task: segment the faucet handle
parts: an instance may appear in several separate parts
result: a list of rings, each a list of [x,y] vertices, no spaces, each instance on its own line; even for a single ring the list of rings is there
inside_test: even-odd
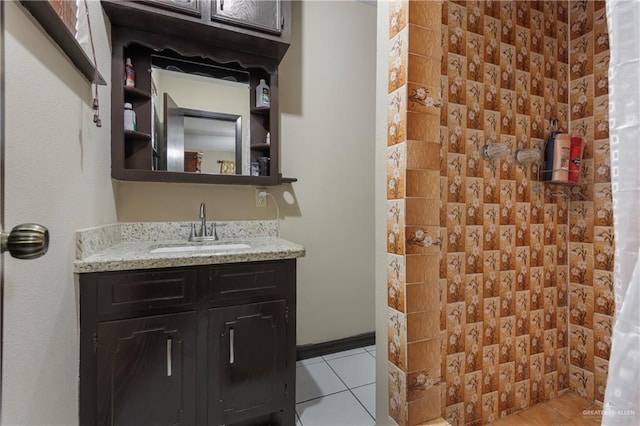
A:
[[[225,223],[216,223],[214,220],[211,224],[211,235],[215,238],[213,239],[218,240],[219,238],[217,234],[217,227],[224,226],[228,225]]]

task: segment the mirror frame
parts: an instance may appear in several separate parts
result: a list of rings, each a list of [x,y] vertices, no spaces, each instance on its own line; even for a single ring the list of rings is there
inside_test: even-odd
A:
[[[264,57],[221,46],[215,44],[216,40],[197,40],[187,36],[178,38],[121,27],[112,27],[112,72],[111,76],[112,88],[111,92],[112,110],[111,167],[113,179],[125,181],[205,183],[264,186],[277,185],[286,182],[292,182],[296,179],[283,179],[279,171],[279,127],[277,58]],[[159,171],[143,168],[125,167],[125,151],[135,150],[144,144],[144,140],[125,141],[123,129],[123,116],[121,106],[125,101],[122,75],[124,68],[125,52],[132,46],[142,49],[148,49],[148,54],[142,55],[133,66],[138,70],[151,69],[151,56],[169,49],[179,55],[190,60],[201,58],[223,65],[237,66],[249,72],[252,85],[260,78],[268,78],[271,91],[271,106],[267,114],[271,142],[267,152],[270,159],[269,176],[262,176],[211,174]],[[252,112],[248,125],[253,139],[255,118]],[[145,78],[151,79],[140,72],[136,76],[137,83]],[[140,103],[150,102],[150,98],[143,92]],[[151,114],[150,106],[147,113],[144,109],[143,114]],[[137,112],[139,120],[142,115]]]

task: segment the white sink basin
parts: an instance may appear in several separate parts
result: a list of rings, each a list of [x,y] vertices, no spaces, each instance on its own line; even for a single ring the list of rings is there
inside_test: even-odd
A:
[[[169,247],[162,247],[151,250],[150,253],[167,253],[190,252],[198,252],[221,251],[244,249],[251,248],[248,244],[237,243],[235,244],[226,244],[204,245],[189,245]]]

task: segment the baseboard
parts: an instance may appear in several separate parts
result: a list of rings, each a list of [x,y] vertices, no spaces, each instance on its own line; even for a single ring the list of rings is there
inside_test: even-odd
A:
[[[301,360],[329,354],[375,344],[375,333],[373,332],[366,333],[354,336],[321,343],[297,346],[297,360]]]

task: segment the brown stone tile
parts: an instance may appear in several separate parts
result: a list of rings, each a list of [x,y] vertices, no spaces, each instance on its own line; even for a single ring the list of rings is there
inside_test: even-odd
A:
[[[418,226],[429,225],[439,225],[440,205],[439,199],[417,198],[406,198],[405,203],[406,207],[405,214],[406,225],[410,226],[414,225]]]
[[[593,402],[583,398],[572,392],[568,392],[563,395],[548,402],[548,405],[567,417],[571,418],[582,413],[582,411],[593,405]]]
[[[583,418],[582,416],[578,416],[571,419],[566,422],[561,424],[561,426],[585,426],[600,425],[601,421],[596,420],[588,418]]]
[[[426,113],[414,112],[409,111],[407,114],[407,139],[410,140],[438,143],[440,136],[439,115]]]
[[[409,52],[412,53],[424,56],[437,58],[439,61],[442,54],[441,39],[440,32],[427,29],[423,27],[411,24],[409,26]]]
[[[406,196],[411,197],[440,198],[440,175],[438,171],[426,170],[407,170],[406,175]]]
[[[419,426],[451,426],[451,424],[442,418],[438,418],[438,419],[431,420],[427,422],[421,423],[420,422]]]
[[[559,425],[569,420],[569,417],[562,414],[546,404],[540,404],[530,409],[521,412],[513,417],[517,417],[521,425],[540,426],[550,426]]]
[[[441,66],[440,59],[430,58],[413,54],[409,54],[408,63],[408,81],[415,83],[429,84],[441,77],[440,72]]]
[[[407,140],[407,169],[440,170],[440,144],[436,141],[412,140]],[[439,187],[439,183],[435,186]],[[439,131],[439,126],[437,130]]]
[[[407,23],[408,1],[396,1],[389,9],[389,39],[393,38],[399,31],[406,27]]]
[[[402,424],[406,422],[406,386],[406,373],[398,368],[390,362],[388,362],[388,384],[389,406],[389,414],[398,424]]]
[[[407,110],[415,112],[426,112],[440,116],[442,104],[441,90],[439,87],[424,85],[413,83],[409,83],[407,88],[408,92],[408,99]]]
[[[416,425],[421,424],[440,415],[440,394],[438,389],[434,388],[438,392],[433,392],[430,396],[414,401],[408,402],[408,425]]]
[[[425,283],[411,284],[406,286],[406,308],[408,313],[423,311],[439,311],[440,306],[439,295],[440,290],[438,281]]]
[[[387,346],[388,350],[387,354],[388,360],[400,369],[404,371],[406,368],[407,353],[406,334],[406,316],[403,314],[398,312],[391,308],[387,308],[388,314],[387,336],[388,340]]]
[[[491,426],[523,426],[523,421],[521,417],[517,415],[509,415],[511,416],[504,417],[499,419],[494,422],[491,423],[490,422]]]
[[[440,237],[440,227],[436,225],[427,225],[423,226],[407,226],[405,229],[405,254],[420,254],[439,253],[441,244]]]
[[[407,340],[409,343],[423,340],[438,337],[440,330],[440,322],[439,311],[432,311],[428,312],[422,312],[407,314]]]
[[[416,283],[430,283],[434,284],[438,283],[439,273],[439,255],[437,254],[415,255],[409,255],[405,257],[406,267],[406,280],[407,284]]]
[[[408,393],[407,398],[408,401],[413,401],[434,395],[440,395],[441,379],[441,366],[437,365],[427,370],[421,370],[407,374],[407,389]]]
[[[407,345],[407,356],[408,360],[407,365],[407,371],[410,372],[429,369],[434,366],[439,366],[441,354],[440,347],[440,338],[434,338],[432,339],[411,343]]]
[[[442,9],[440,1],[409,1],[409,23],[422,26],[432,30],[439,30],[440,28],[442,16]]]

